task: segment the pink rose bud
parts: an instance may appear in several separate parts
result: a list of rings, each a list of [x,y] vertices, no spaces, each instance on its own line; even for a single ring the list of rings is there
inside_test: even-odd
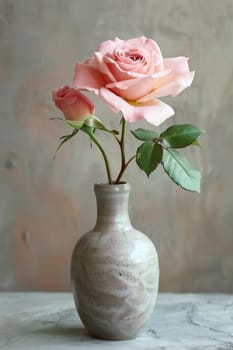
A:
[[[70,88],[69,86],[65,86],[58,89],[52,91],[52,98],[57,108],[62,111],[66,120],[82,121],[93,115],[94,111],[94,106],[90,100],[84,95],[74,88]]]

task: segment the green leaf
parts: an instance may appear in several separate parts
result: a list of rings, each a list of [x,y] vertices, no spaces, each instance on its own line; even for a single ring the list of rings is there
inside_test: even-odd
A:
[[[151,130],[140,128],[139,128],[135,130],[131,130],[131,133],[138,139],[144,141],[152,141],[158,138],[159,136],[159,134]]]
[[[84,123],[84,121],[76,121],[66,120],[65,122],[66,124],[74,129],[79,130],[81,129]]]
[[[114,129],[113,130],[109,130],[109,132],[115,135],[119,135],[119,131],[118,131]]]
[[[65,135],[60,137],[61,141],[62,140],[58,146],[55,153],[54,158],[55,160],[56,154],[60,149],[64,143],[65,143],[77,134],[79,130],[75,129],[71,134]]]
[[[174,182],[182,187],[183,189],[200,193],[200,185],[201,175],[199,171],[192,168],[192,167],[188,160],[176,150],[168,149],[170,150],[164,150],[162,163],[165,171]]]
[[[151,141],[144,143],[138,147],[136,155],[136,161],[138,165],[147,175],[149,177],[150,175],[156,168],[161,161],[162,159],[163,151],[162,146]]]
[[[113,134],[117,135],[120,133],[116,130],[111,130],[107,129],[100,119],[99,118],[95,116],[90,116],[92,117],[87,118],[84,122],[85,125],[90,127],[92,128],[104,130],[104,131],[109,132]]]
[[[85,125],[86,125],[92,128],[101,129],[106,129],[104,125],[101,120],[97,117],[96,116],[92,116],[88,118],[84,121]]]
[[[187,124],[181,124],[179,125],[175,125],[170,127],[162,133],[161,132],[160,138],[161,136],[164,145],[170,148],[182,148],[192,144],[192,143],[196,141],[199,136],[205,132],[203,129],[198,128],[198,127]]]

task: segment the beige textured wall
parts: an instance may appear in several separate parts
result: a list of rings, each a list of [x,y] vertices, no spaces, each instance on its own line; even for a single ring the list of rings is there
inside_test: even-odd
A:
[[[0,227],[0,289],[33,289],[60,290],[69,289],[69,259],[75,240],[84,232],[93,226],[95,219],[95,205],[92,186],[95,181],[102,181],[105,175],[100,156],[95,149],[90,149],[88,140],[82,136],[63,148],[54,162],[53,156],[59,137],[66,132],[66,128],[58,122],[50,121],[49,117],[57,114],[50,100],[51,88],[72,81],[74,63],[89,56],[102,40],[115,37],[128,38],[144,34],[156,40],[160,45],[165,57],[180,55],[191,56],[190,66],[197,71],[193,86],[177,97],[166,99],[177,112],[173,122],[196,124],[207,129],[208,135],[203,138],[201,151],[198,147],[187,153],[194,164],[202,170],[203,176],[201,196],[185,192],[176,187],[160,170],[153,174],[149,180],[133,165],[125,177],[132,185],[130,209],[133,224],[152,238],[159,252],[161,272],[160,290],[173,291],[220,291],[233,292],[233,200],[232,171],[233,125],[232,121],[233,99],[233,0],[107,0],[19,0],[0,0]],[[97,110],[109,126],[115,128],[120,118],[95,98]],[[104,141],[108,148],[112,147],[112,164],[116,171],[118,156],[110,138],[106,136]],[[127,151],[131,152],[137,143],[130,138]],[[160,129],[167,127],[169,122],[163,125]]]

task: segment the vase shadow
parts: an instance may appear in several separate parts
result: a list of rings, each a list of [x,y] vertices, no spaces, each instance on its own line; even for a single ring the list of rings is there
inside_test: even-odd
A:
[[[49,341],[55,342],[60,340],[66,341],[69,343],[75,343],[86,342],[92,338],[84,327],[79,320],[77,323],[64,321],[64,325],[61,321],[41,320],[22,320],[17,319],[13,320],[9,320],[4,323],[2,331],[5,336],[8,336],[11,340],[16,342],[18,339],[26,337],[28,339],[30,339],[39,343],[45,339]]]
[[[46,327],[44,327],[42,323],[41,327],[40,327],[37,322],[37,326],[38,328],[36,330],[34,329],[33,333],[37,335],[37,336],[42,335],[50,336],[54,338],[56,337],[57,338],[61,337],[63,339],[67,338],[70,341],[74,340],[75,341],[79,340],[80,341],[84,340],[85,341],[92,338],[83,326],[78,326],[80,325],[74,326],[70,326],[64,325],[64,326],[60,324],[58,325],[54,324]]]

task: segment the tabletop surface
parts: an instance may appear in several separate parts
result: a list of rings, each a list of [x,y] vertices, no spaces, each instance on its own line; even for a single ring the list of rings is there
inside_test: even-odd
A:
[[[136,339],[125,341],[106,341],[93,338],[88,335],[75,310],[72,294],[68,293],[45,293],[31,292],[29,293],[0,293],[0,349],[8,350],[19,349],[29,350],[46,349],[67,350],[71,349],[86,350],[126,350],[130,349],[137,350],[215,350],[233,350],[233,295],[213,294],[159,294],[153,316],[146,327]]]

